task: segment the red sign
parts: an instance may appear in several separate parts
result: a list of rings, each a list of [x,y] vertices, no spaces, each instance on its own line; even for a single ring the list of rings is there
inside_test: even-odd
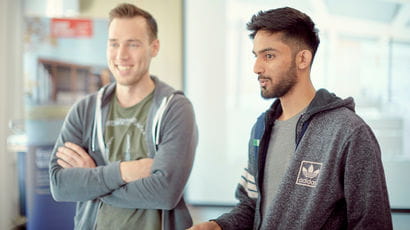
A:
[[[86,19],[75,19],[57,18],[53,18],[51,21],[51,27],[50,29],[52,38],[53,37],[57,37],[74,38],[81,37],[83,38],[92,37],[93,31],[93,29],[92,20]]]

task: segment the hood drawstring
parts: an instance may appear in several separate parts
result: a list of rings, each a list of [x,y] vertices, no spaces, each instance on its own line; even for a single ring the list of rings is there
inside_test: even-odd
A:
[[[106,163],[108,163],[108,158],[106,148],[103,137],[102,118],[102,113],[101,109],[102,99],[104,92],[107,87],[103,87],[98,91],[96,101],[95,115],[93,127],[92,142],[92,151],[96,151],[96,139],[97,141],[98,147],[100,150]],[[170,102],[176,93],[182,93],[177,91],[166,97],[164,97],[159,108],[158,109],[154,117],[152,125],[152,138],[156,152],[158,150],[158,146],[160,142],[159,138],[160,134],[160,129],[163,116]]]
[[[152,130],[152,134],[153,142],[155,146],[155,151],[157,151],[160,140],[159,139],[160,133],[160,129],[163,115],[171,100],[175,94],[176,93],[174,93],[167,97],[166,97],[163,99],[161,104],[154,117],[153,121]]]
[[[104,92],[107,87],[103,87],[98,91],[96,101],[95,115],[93,127],[92,142],[92,150],[95,151],[96,149],[96,145],[95,141],[97,138],[98,146],[101,152],[106,163],[108,162],[108,158],[106,148],[103,140],[102,127],[102,113],[101,109],[102,97],[104,93]]]

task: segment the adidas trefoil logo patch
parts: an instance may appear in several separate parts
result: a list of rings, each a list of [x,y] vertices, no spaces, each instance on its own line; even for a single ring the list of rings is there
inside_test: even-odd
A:
[[[318,178],[319,176],[322,163],[307,161],[302,161],[300,167],[297,178],[296,183],[296,184],[304,186],[312,187],[316,187]]]

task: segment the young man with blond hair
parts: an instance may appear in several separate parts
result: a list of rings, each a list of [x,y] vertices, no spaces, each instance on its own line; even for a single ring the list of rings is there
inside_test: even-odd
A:
[[[86,97],[74,105],[67,116],[54,148],[50,165],[51,192],[56,201],[70,201],[77,202],[75,221],[75,229],[119,229],[162,230],[184,229],[192,225],[192,220],[183,198],[183,192],[192,167],[197,141],[197,131],[193,108],[189,100],[180,92],[175,90],[149,73],[150,61],[158,54],[160,45],[157,36],[157,23],[149,13],[131,4],[122,4],[111,10],[107,46],[107,60],[109,68],[116,81],[103,87],[99,92]]]

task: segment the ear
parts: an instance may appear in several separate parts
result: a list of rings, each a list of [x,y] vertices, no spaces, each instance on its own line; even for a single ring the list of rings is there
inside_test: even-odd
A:
[[[151,52],[152,56],[153,57],[157,56],[158,53],[160,48],[160,43],[158,39],[156,39],[152,41],[150,45],[152,53]]]
[[[310,68],[312,60],[312,54],[310,50],[300,50],[296,56],[296,64],[297,68],[302,70],[303,69]]]

